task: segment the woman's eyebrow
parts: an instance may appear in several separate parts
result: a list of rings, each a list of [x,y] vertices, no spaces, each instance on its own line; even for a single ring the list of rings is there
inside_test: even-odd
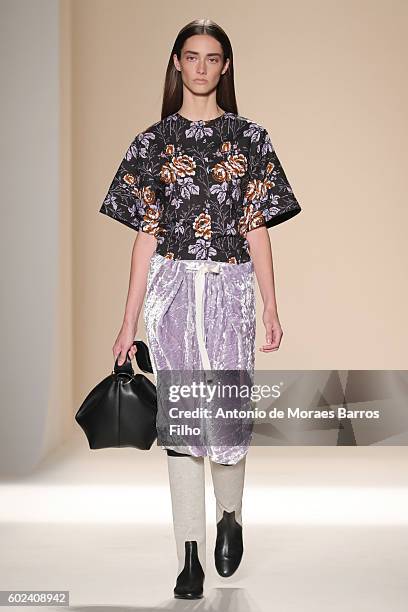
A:
[[[187,50],[184,51],[185,54],[190,53],[190,54],[199,55],[199,53],[195,51]],[[219,53],[208,53],[207,56],[216,56],[221,57],[221,54]]]

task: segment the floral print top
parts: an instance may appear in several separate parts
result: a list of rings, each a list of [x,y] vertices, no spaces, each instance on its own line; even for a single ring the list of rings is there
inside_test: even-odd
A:
[[[253,229],[263,225],[268,228],[283,222],[298,214],[301,210],[272,144],[267,130],[257,123],[235,113],[227,112],[215,119],[192,121],[176,112],[150,126],[133,139],[116,173],[99,211],[134,229],[154,235],[157,240],[156,252],[170,259],[187,259],[223,261],[235,264],[250,261],[249,244],[245,235]]]

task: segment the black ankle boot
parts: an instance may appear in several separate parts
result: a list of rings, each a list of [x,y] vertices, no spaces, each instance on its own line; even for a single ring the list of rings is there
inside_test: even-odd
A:
[[[235,511],[229,512],[224,510],[222,519],[217,524],[217,536],[214,554],[215,564],[218,574],[224,577],[229,577],[236,571],[242,559],[243,551],[242,526],[235,520]]]
[[[197,546],[197,541],[185,541],[185,564],[183,569],[177,578],[176,585],[174,589],[174,595],[177,598],[192,599],[197,599],[203,597],[203,586],[205,575],[201,564],[199,560]]]

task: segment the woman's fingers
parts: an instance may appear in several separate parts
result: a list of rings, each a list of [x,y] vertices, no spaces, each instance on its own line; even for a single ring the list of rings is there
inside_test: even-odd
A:
[[[124,348],[120,349],[119,352],[114,351],[113,350],[114,359],[118,358],[118,365],[123,365],[123,364],[126,360],[126,354],[131,360],[136,355],[137,349],[136,345],[132,344],[128,349]]]
[[[123,348],[120,353],[118,361],[118,365],[123,365],[126,359],[126,353]]]
[[[266,340],[265,344],[261,346],[259,350],[266,352],[271,352],[275,351],[279,348],[281,340],[283,333],[280,326],[274,327],[274,325],[270,323],[266,323],[265,326],[266,330],[265,339]]]

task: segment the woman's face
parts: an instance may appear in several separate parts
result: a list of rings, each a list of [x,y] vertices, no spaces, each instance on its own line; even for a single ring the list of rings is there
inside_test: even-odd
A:
[[[173,57],[176,68],[181,71],[183,83],[193,92],[197,94],[207,94],[217,86],[220,76],[228,69],[229,61],[223,62],[223,52],[221,44],[212,36],[205,34],[203,35],[193,35],[186,40],[181,51],[180,62],[175,53]]]

